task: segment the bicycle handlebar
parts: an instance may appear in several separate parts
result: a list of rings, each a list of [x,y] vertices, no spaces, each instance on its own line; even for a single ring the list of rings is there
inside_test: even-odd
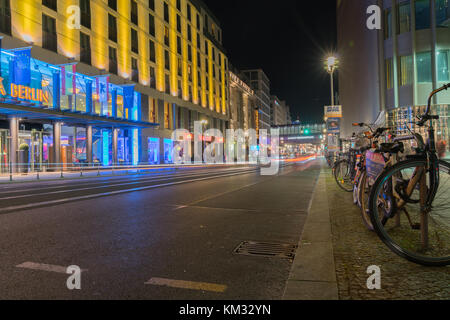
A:
[[[416,125],[423,126],[427,120],[439,119],[439,117],[437,116],[431,116],[429,115],[431,108],[431,101],[433,97],[434,96],[438,93],[442,91],[446,90],[450,88],[450,83],[449,83],[437,89],[432,92],[431,93],[428,99],[427,106],[427,108],[425,112],[421,117],[420,121]]]

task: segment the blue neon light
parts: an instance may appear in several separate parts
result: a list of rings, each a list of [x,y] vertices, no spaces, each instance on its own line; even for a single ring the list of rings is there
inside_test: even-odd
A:
[[[139,130],[137,129],[133,129],[132,132],[132,164],[134,165],[138,165],[139,159]]]
[[[109,133],[107,130],[103,130],[102,133],[102,162],[103,166],[108,166],[109,164]]]

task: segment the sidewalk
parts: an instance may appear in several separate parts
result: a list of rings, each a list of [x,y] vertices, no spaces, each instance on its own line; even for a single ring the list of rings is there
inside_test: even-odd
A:
[[[351,193],[346,193],[340,190],[331,175],[331,170],[323,169],[313,198],[311,207],[287,285],[285,291],[284,300],[393,300],[406,299],[431,300],[450,299],[450,267],[438,268],[429,268],[410,263],[391,252],[379,239],[376,234],[367,230],[362,223],[359,208],[353,205]],[[381,270],[381,290],[367,290],[367,280],[370,275],[366,273],[368,267],[373,265],[379,266]]]

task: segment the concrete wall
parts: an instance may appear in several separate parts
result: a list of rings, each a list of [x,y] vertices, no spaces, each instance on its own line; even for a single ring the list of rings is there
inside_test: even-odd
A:
[[[339,0],[337,6],[338,53],[340,60],[340,64],[338,72],[340,103],[343,107],[343,114],[342,131],[341,136],[345,137],[351,135],[354,130],[351,124],[354,122],[374,122],[380,110],[380,93],[379,88],[380,84],[378,54],[378,32],[375,30],[369,30],[366,26],[367,15],[366,11],[369,5],[377,4],[377,0]]]

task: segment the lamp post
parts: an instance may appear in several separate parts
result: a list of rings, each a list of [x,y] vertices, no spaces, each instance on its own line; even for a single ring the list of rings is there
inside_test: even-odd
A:
[[[327,71],[330,75],[331,85],[331,105],[333,106],[335,105],[334,96],[334,71],[338,68],[339,60],[334,56],[329,56],[325,61],[325,66]]]
[[[202,159],[203,161],[204,153],[204,149],[206,148],[205,133],[206,126],[208,125],[208,120],[201,120],[202,128]]]

